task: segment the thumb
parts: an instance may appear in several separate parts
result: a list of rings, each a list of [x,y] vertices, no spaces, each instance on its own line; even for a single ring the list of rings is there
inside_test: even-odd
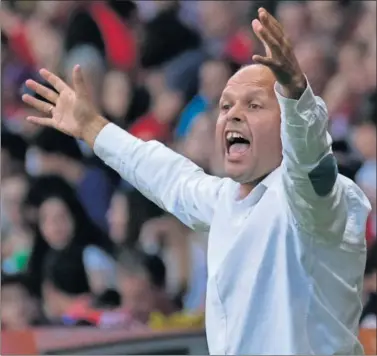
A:
[[[253,61],[259,64],[266,65],[264,66],[270,67],[271,70],[275,69],[274,68],[274,64],[275,64],[273,59],[268,57],[264,57],[259,55],[253,55],[252,58]]]
[[[78,65],[76,65],[73,70],[73,76],[72,74],[73,82],[73,87],[75,91],[78,96],[85,96],[87,93],[87,91],[85,83],[84,78],[81,67]]]

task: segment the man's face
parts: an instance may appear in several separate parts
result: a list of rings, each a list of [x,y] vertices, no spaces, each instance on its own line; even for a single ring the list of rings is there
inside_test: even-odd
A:
[[[122,301],[124,305],[136,319],[144,323],[148,321],[151,312],[155,311],[156,296],[155,291],[147,276],[143,274],[137,274],[133,275],[120,272],[118,276],[119,282],[118,284],[122,298]]]
[[[30,326],[37,315],[37,306],[35,301],[31,297],[22,285],[18,284],[10,284],[2,287],[1,294],[1,317],[3,325],[8,329],[21,329]]]
[[[25,178],[21,176],[17,176],[9,178],[2,180],[2,194],[1,198],[2,202],[2,207],[6,216],[12,224],[19,225],[23,222],[22,212],[21,211],[22,203],[24,199],[27,192],[28,187],[27,182]]]
[[[226,84],[231,74],[230,70],[227,66],[225,62],[217,61],[209,61],[204,63],[200,70],[200,89],[201,93],[205,96],[207,100],[216,105],[221,95],[221,90]]]
[[[259,65],[252,65],[242,69],[229,80],[223,92],[220,102],[220,112],[216,128],[216,147],[222,158],[226,175],[240,183],[250,183],[269,173],[280,165],[282,157],[282,149],[280,135],[280,110],[274,90],[275,79],[273,73],[266,67]]]

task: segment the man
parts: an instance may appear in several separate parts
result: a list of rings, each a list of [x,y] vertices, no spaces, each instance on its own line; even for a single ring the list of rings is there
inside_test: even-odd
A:
[[[134,319],[144,324],[148,323],[152,312],[159,312],[164,315],[168,315],[176,311],[177,309],[166,293],[166,271],[165,264],[158,256],[146,254],[140,251],[123,251],[120,255],[118,261],[118,283],[123,305]]]
[[[22,274],[15,274],[11,276],[7,275],[1,275],[1,323],[3,328],[7,330],[18,330],[30,327],[30,326],[39,324],[41,320],[42,316],[39,309],[37,300],[34,295],[32,287],[28,278]]]
[[[253,55],[256,64],[242,69],[229,80],[222,94],[216,132],[217,148],[229,178],[222,179],[206,175],[194,164],[156,142],[143,143],[100,117],[89,103],[79,67],[74,70],[74,90],[47,70],[40,71],[44,78],[53,83],[59,95],[29,80],[27,85],[56,105],[46,105],[26,95],[23,100],[44,113],[52,114],[52,118],[29,117],[28,121],[53,127],[66,133],[83,139],[93,147],[96,154],[148,197],[194,229],[209,229],[206,322],[207,337],[211,354],[361,354],[363,349],[357,339],[358,320],[361,312],[360,296],[365,258],[365,223],[370,207],[365,195],[349,180],[337,173],[336,163],[331,151],[331,140],[326,131],[328,117],[323,101],[315,97],[298,64],[291,46],[280,25],[265,9],[259,9],[259,18],[252,22],[253,30],[265,45],[267,56]]]

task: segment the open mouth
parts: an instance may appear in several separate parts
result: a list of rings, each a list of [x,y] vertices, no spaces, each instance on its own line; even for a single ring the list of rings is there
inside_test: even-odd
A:
[[[244,154],[250,147],[250,141],[247,139],[241,134],[237,132],[235,132],[229,131],[226,135],[226,139],[227,153],[232,156],[238,156]]]

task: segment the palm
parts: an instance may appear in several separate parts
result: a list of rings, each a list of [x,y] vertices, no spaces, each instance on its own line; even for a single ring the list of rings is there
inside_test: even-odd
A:
[[[252,25],[254,32],[263,44],[266,52],[266,56],[254,55],[253,60],[270,68],[274,73],[278,82],[282,85],[288,87],[296,86],[301,87],[305,86],[306,80],[300,68],[289,40],[285,35],[282,27],[277,20],[264,9],[260,8],[258,11],[258,19],[253,20]]]
[[[69,134],[73,136],[78,136],[80,130],[80,126],[78,121],[77,116],[75,108],[77,105],[77,99],[75,94],[72,89],[68,90],[63,90],[60,94],[59,98],[56,103],[55,109],[53,110],[53,114],[52,119],[54,122],[55,128],[65,133]]]
[[[41,70],[42,77],[50,83],[55,88],[56,92],[32,80],[28,80],[26,84],[30,89],[34,91],[54,105],[45,102],[37,99],[27,94],[23,96],[23,101],[30,105],[39,111],[50,115],[50,117],[29,117],[28,120],[39,125],[52,127],[74,137],[81,138],[87,120],[95,114],[94,109],[88,97],[81,73],[78,67],[76,67],[73,74],[74,88],[69,87],[65,82],[53,74],[45,70]]]

